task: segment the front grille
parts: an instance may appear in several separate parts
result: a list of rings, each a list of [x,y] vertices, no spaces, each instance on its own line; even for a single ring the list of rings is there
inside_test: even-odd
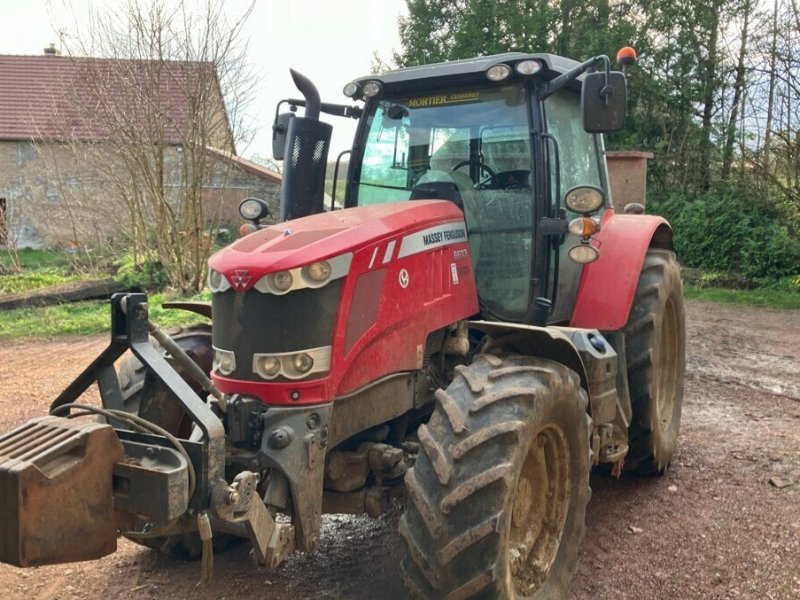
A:
[[[252,370],[253,355],[298,351],[332,345],[334,325],[340,301],[341,288],[345,278],[334,281],[321,288],[297,290],[284,295],[265,294],[253,289],[244,293],[231,290],[213,294],[212,301],[214,326],[212,336],[214,346],[221,349],[234,351],[236,358],[236,370],[229,376],[236,379],[261,380]]]

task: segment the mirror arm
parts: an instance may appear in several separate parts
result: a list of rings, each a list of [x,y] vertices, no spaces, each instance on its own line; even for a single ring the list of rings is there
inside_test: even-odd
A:
[[[596,63],[602,61],[606,68],[606,85],[603,89],[603,93],[606,99],[606,104],[609,104],[610,89],[608,85],[608,74],[610,71],[610,61],[608,57],[604,55],[599,55],[591,58],[570,70],[560,75],[549,82],[543,87],[540,99],[544,100],[590,69],[595,67]]]
[[[596,59],[603,62],[605,67],[605,83],[604,87],[600,91],[600,95],[602,95],[604,99],[606,107],[610,105],[612,92],[609,82],[609,75],[611,67],[609,58],[605,55],[597,56]]]
[[[363,113],[363,108],[356,106],[352,106],[321,102],[320,105],[320,112],[337,116],[355,119],[359,119]],[[306,101],[301,99],[286,98],[278,102],[276,106],[274,122],[273,123],[273,131],[279,128],[283,130],[277,133],[284,134],[287,132],[283,128],[277,125],[280,109],[283,104],[288,104],[292,113],[296,112],[297,107],[306,107]]]
[[[320,112],[336,116],[351,118],[356,119],[360,118],[363,112],[363,108],[356,106],[352,106],[332,103],[320,102]],[[281,101],[281,103],[285,102],[296,108],[298,106],[303,107],[307,106],[305,100],[289,98]]]
[[[275,115],[273,123],[272,129],[280,134],[286,134],[287,132],[286,128],[278,125],[278,119],[280,112],[280,107],[286,103],[290,104],[290,111],[295,114],[296,108],[295,103],[299,102],[291,99],[283,99],[276,104]]]

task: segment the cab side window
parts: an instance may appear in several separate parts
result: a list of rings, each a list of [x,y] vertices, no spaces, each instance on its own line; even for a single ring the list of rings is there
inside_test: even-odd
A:
[[[563,198],[564,193],[570,188],[577,185],[591,185],[602,186],[596,141],[596,136],[583,130],[579,101],[577,95],[566,90],[561,90],[545,101],[545,109],[548,133],[555,137],[558,143],[560,159],[560,189],[552,191],[559,197]],[[551,178],[555,185],[556,177]]]

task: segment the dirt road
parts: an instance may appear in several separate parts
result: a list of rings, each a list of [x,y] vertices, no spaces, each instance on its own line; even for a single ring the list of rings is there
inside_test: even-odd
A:
[[[675,460],[666,477],[651,479],[592,477],[593,498],[588,509],[588,527],[571,599],[792,599],[800,597],[800,313],[688,303],[688,373],[681,439]],[[126,598],[287,598],[400,599],[406,597],[396,566],[401,553],[400,539],[394,532],[397,514],[377,520],[339,516],[326,517],[320,553],[312,557],[297,555],[272,574],[252,568],[244,546],[216,556],[215,578],[207,588],[196,588],[199,564],[176,562],[122,540],[119,553],[95,562],[25,570],[0,565],[0,597],[9,599]],[[105,339],[94,337],[53,342],[0,343],[0,431],[45,412],[50,399],[102,348]]]

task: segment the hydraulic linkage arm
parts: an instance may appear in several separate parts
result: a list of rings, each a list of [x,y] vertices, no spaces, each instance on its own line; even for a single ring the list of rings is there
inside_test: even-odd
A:
[[[260,564],[275,566],[294,548],[294,527],[276,523],[258,493],[259,474],[242,470],[230,484],[225,479],[225,429],[222,421],[149,341],[148,333],[159,332],[149,323],[146,294],[115,294],[111,300],[112,323],[110,344],[51,404],[51,416],[33,420],[0,437],[0,561],[20,566],[42,565],[98,558],[115,551],[117,534],[139,538],[168,536],[196,530],[203,542],[203,579],[209,578],[212,564],[211,538],[212,527],[250,538]],[[163,383],[197,429],[190,439],[181,439],[137,415],[126,412],[114,362],[129,348],[152,375]],[[96,381],[100,392],[103,408],[76,403],[80,396]],[[105,416],[110,424],[68,418],[92,412]],[[221,397],[202,372],[193,374],[219,401]],[[165,334],[157,336],[168,353],[174,345]]]

